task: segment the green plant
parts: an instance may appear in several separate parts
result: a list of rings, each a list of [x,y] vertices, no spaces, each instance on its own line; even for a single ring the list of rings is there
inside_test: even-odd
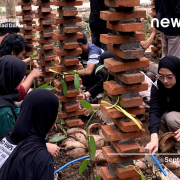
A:
[[[149,35],[148,31],[151,27],[150,20],[147,16],[145,19],[147,20],[147,25],[145,27],[144,31],[146,39],[150,38],[149,37]]]
[[[35,33],[34,36],[35,39],[39,39],[40,38],[40,34],[39,33]]]
[[[88,22],[86,25],[85,31],[90,32],[91,30],[90,31],[90,26]]]

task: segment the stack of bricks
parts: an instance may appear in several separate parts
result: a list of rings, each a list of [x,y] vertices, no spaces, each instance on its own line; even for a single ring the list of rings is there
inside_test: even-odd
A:
[[[36,30],[39,31],[40,31],[40,37],[38,40],[39,46],[40,44],[40,49],[38,52],[39,55],[40,53],[40,61],[37,63],[41,66],[43,73],[44,78],[42,82],[39,82],[39,85],[41,85],[47,82],[51,82],[50,81],[55,73],[49,71],[49,69],[55,70],[54,64],[52,62],[56,63],[60,62],[56,59],[55,60],[55,56],[53,53],[54,45],[55,41],[53,29],[54,31],[56,28],[55,24],[54,26],[54,21],[53,19],[56,15],[52,13],[51,14],[52,8],[49,6],[54,4],[49,0],[37,0],[37,2],[32,3],[36,6],[40,6],[39,7],[35,16],[37,18],[39,18],[39,26],[36,26]]]
[[[73,70],[79,70],[82,66],[79,61],[78,57],[82,52],[82,51],[77,40],[83,38],[83,34],[79,32],[79,29],[75,23],[80,22],[83,20],[77,16],[78,12],[75,6],[79,6],[83,4],[82,0],[65,0],[63,1],[54,1],[54,5],[59,6],[56,11],[59,13],[59,17],[54,18],[55,22],[58,26],[59,32],[54,34],[55,38],[59,45],[59,48],[54,48],[54,54],[59,57],[60,61],[57,65],[55,63],[56,71],[61,72],[67,72]],[[76,126],[77,127],[84,128],[84,124],[80,118],[75,117],[83,114],[83,110],[81,110],[77,101],[83,99],[79,92],[75,89],[74,82],[74,74],[66,74],[63,80],[67,83],[67,94],[65,98],[62,89],[62,85],[60,82],[63,77],[61,76],[57,79],[54,80],[54,86],[59,88],[56,89],[57,95],[62,105],[62,110],[59,116],[60,119],[64,119],[67,126],[72,127]],[[79,78],[81,85],[83,81]]]
[[[107,49],[114,54],[114,58],[105,59],[104,64],[106,69],[114,76],[114,80],[104,82],[104,89],[111,98],[113,94],[119,96],[121,107],[131,114],[136,115],[144,114],[145,110],[142,99],[137,92],[148,90],[148,84],[144,80],[144,74],[140,72],[139,68],[144,68],[149,66],[149,61],[144,56],[143,58],[144,52],[140,47],[140,41],[145,40],[145,34],[137,31],[142,31],[143,27],[142,23],[137,23],[134,18],[145,18],[147,13],[143,10],[133,8],[140,5],[140,0],[125,0],[121,1],[117,0],[105,0],[105,5],[109,7],[109,11],[101,11],[100,15],[101,19],[107,21],[107,28],[113,31],[112,33],[106,34],[102,34],[100,38],[100,42],[107,44]],[[140,129],[133,121],[115,108],[107,109],[108,104],[103,103],[101,106],[101,110],[107,117],[112,119],[115,125],[108,125],[102,126],[102,132],[108,142],[109,141],[111,146],[106,146],[102,148],[103,154],[108,163],[108,167],[101,167],[101,175],[104,180],[139,180],[142,178],[133,167],[122,168],[121,165],[127,166],[129,165],[133,165],[133,160],[139,159],[144,157],[144,151],[135,139],[143,136],[146,131]],[[141,126],[143,124],[137,119]],[[116,102],[114,99],[111,104]]]
[[[154,58],[161,58],[162,54],[162,46],[160,32],[157,31],[153,41],[152,43],[153,47],[151,47],[151,56]],[[151,0],[151,12],[150,14],[152,18],[156,18],[155,2],[155,0]]]
[[[29,51],[26,55],[26,57],[28,57],[34,53],[33,51],[36,50],[36,49],[33,44],[34,42],[38,42],[37,41],[34,37],[34,35],[33,35],[36,31],[33,27],[36,23],[36,21],[33,21],[33,16],[34,18],[35,11],[32,10],[32,6],[33,2],[32,0],[23,0],[20,2],[18,2],[18,5],[22,5],[21,6],[22,11],[17,13],[19,14],[17,15],[22,16],[22,18],[23,20],[19,22],[23,27],[20,32],[27,40],[29,44],[30,48],[30,53]],[[28,66],[27,74],[31,73],[30,72],[30,67]],[[27,64],[30,65],[30,62]]]

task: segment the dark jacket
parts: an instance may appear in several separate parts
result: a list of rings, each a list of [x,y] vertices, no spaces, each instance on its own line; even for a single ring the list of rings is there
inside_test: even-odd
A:
[[[177,27],[173,27],[171,22],[171,18],[176,19],[174,18],[178,18],[178,21],[180,21],[180,0],[155,0],[155,6],[157,15],[160,10],[161,16],[160,14],[161,19],[165,18],[169,19],[170,23],[168,27],[162,27],[160,24],[158,29],[158,27],[155,28],[162,32],[166,35],[172,36],[176,36],[180,35],[180,28],[176,26]],[[162,9],[161,7],[162,4]]]

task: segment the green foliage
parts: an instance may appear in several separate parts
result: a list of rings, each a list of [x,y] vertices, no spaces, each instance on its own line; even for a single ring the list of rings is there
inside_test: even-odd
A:
[[[2,8],[0,6],[0,13],[2,13]]]
[[[65,124],[65,122],[62,118],[60,123],[62,124],[60,125],[63,125]]]
[[[90,159],[85,159],[82,163],[79,170],[79,174],[82,174],[85,170],[88,164],[89,160]]]
[[[105,67],[103,66],[105,65],[101,65],[96,69],[95,74],[100,70]]]
[[[37,88],[38,89],[45,89],[50,91],[54,89],[54,87],[49,85],[47,85],[47,83]],[[49,84],[49,83],[48,82],[48,84]]]
[[[60,136],[56,136],[50,139],[50,142],[54,142],[55,143],[63,140],[66,139],[66,136],[64,135]]]
[[[51,59],[51,63],[54,67],[55,65],[55,64]]]
[[[100,180],[102,179],[98,176],[96,176],[96,180]]]
[[[64,96],[66,97],[67,93],[67,85],[65,81],[63,79],[62,81],[62,87]]]
[[[93,110],[94,112],[94,109],[90,103],[84,100],[80,100],[80,104],[85,108],[89,110]]]
[[[94,138],[91,134],[90,136],[90,149],[91,157],[94,158],[96,151],[96,146]]]
[[[74,81],[75,89],[79,92],[80,85],[79,78],[78,74],[75,74],[74,77]]]
[[[85,29],[85,31],[90,32],[91,30],[90,31],[90,26],[88,22]]]

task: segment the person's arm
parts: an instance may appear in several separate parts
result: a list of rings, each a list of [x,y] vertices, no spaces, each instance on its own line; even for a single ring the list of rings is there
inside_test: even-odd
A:
[[[38,69],[40,68],[37,68],[31,71],[31,72],[27,77],[21,84],[24,88],[26,93],[27,93],[31,86],[33,82],[33,80],[42,76],[43,76],[43,74],[41,70]]]
[[[140,41],[140,43],[141,47],[145,50],[151,45],[155,35],[156,35],[156,28],[155,30],[154,26],[151,34],[149,38],[145,41]]]
[[[160,123],[161,118],[162,114],[160,104],[159,91],[155,85],[153,83],[151,90],[150,110],[149,113],[149,123],[150,123],[148,128],[150,132],[151,136],[151,140],[150,143],[148,143],[145,149],[147,153],[151,153],[153,154],[158,151],[158,135]]]
[[[91,110],[89,110],[85,108],[82,110],[84,111],[84,115],[87,116],[91,115],[93,111]],[[93,106],[94,110],[97,110],[99,108],[100,104],[90,104]]]
[[[79,73],[83,73],[78,75],[82,76],[90,76],[92,73],[94,69],[95,65],[96,64],[87,64],[87,65],[86,69],[85,67],[86,71],[84,69],[78,70]]]

